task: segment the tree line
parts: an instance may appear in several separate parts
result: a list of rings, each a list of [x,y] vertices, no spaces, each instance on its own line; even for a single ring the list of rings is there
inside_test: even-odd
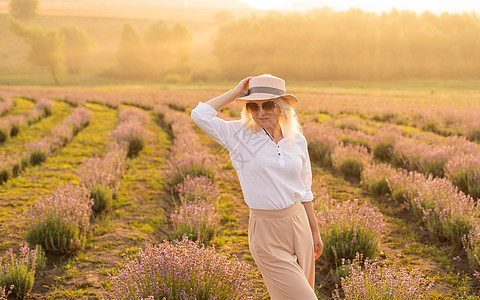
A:
[[[475,78],[480,76],[480,18],[474,13],[445,13],[438,15],[427,12],[420,14],[410,11],[402,11],[394,10],[380,14],[364,12],[356,9],[340,12],[325,8],[311,11],[305,14],[293,13],[286,14],[272,13],[262,17],[254,16],[233,21],[221,27],[214,39],[214,52],[218,59],[223,76],[229,78],[237,78],[250,74],[270,73],[279,74],[287,78],[299,80],[338,79],[390,79],[413,78]]]
[[[115,67],[102,73],[105,76],[134,79],[151,79],[173,81],[187,80],[191,77],[217,79],[237,79],[250,74],[272,73],[293,80],[323,80],[348,79],[371,80],[414,78],[479,78],[480,73],[480,19],[475,13],[445,13],[438,15],[427,12],[420,14],[409,11],[394,10],[380,14],[364,12],[357,9],[339,12],[326,8],[303,13],[271,13],[262,17],[254,16],[237,20],[229,11],[219,11],[212,19],[219,28],[213,38],[214,54],[219,62],[218,67],[212,66],[207,70],[195,70],[191,62],[193,36],[186,26],[180,23],[169,26],[165,21],[153,21],[145,31],[140,33],[130,24],[125,24],[120,36],[120,42],[112,57]],[[49,71],[57,85],[66,68],[72,74],[78,74],[93,52],[94,40],[81,26],[65,25],[58,29],[24,24],[20,19],[33,17],[38,6],[38,0],[10,0],[11,14],[18,19],[11,18],[10,30],[23,39],[29,46],[29,59],[33,64],[44,67]]]
[[[148,27],[143,37],[140,36],[132,25],[126,23],[122,31],[120,43],[116,55],[118,65],[118,69],[114,71],[112,75],[119,77],[140,79],[161,78],[169,74],[187,74],[191,71],[190,56],[193,38],[187,27],[180,23],[177,23],[172,27],[162,20],[153,23]]]
[[[183,24],[177,23],[172,27],[160,20],[153,23],[149,26],[142,38],[131,24],[125,24],[121,34],[120,42],[115,56],[116,60],[116,69],[105,72],[106,75],[125,78],[140,79],[160,78],[170,74],[175,74],[180,77],[191,72],[190,55],[193,36]],[[11,0],[9,4],[10,12],[10,31],[24,40],[29,47],[28,59],[32,63],[48,70],[56,84],[58,85],[66,68],[70,74],[78,74],[91,54],[95,41],[82,27],[70,24],[65,24],[59,29],[52,28],[46,29],[37,25],[27,25],[20,20],[34,17],[39,5],[39,0]]]
[[[178,23],[172,28],[163,21],[156,21],[148,28],[143,39],[138,34],[134,27],[126,23],[121,34],[121,39],[116,54],[116,68],[105,73],[110,76],[133,79],[142,79],[161,78],[169,74],[175,74],[180,78],[191,71],[190,58],[192,35],[184,25]],[[91,54],[95,40],[80,26],[65,24],[59,29],[52,28],[46,29],[36,25],[27,25],[12,17],[10,21],[10,31],[22,38],[29,47],[28,59],[33,64],[44,68],[49,71],[54,81],[58,86],[66,68],[72,74],[78,74]]]

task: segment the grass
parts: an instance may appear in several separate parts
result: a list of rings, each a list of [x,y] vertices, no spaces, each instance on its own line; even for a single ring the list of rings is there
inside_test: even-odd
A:
[[[29,100],[24,99],[22,98],[14,97],[15,106],[14,107],[8,114],[9,115],[15,116],[24,114],[31,110],[35,107],[35,103]],[[5,118],[0,118],[3,119]]]
[[[453,264],[453,256],[458,255],[458,251],[447,245],[431,243],[428,234],[419,229],[421,223],[412,216],[410,212],[402,206],[385,196],[373,196],[364,191],[358,184],[346,181],[331,170],[328,170],[312,165],[314,194],[319,187],[327,188],[328,192],[333,198],[341,200],[357,199],[361,202],[369,202],[378,207],[384,216],[388,226],[388,232],[380,244],[378,257],[389,260],[397,258],[400,267],[413,268],[420,268],[424,274],[436,279],[433,294],[435,299],[456,299],[458,289],[463,289],[465,295],[474,295],[474,289],[463,286],[463,281],[456,281],[451,279],[452,273],[469,278],[463,266],[457,266]],[[319,293],[323,295],[330,295],[334,287],[330,284],[325,284],[320,287]],[[329,275],[325,269],[321,269],[320,275],[317,271],[317,276],[322,281],[328,281]]]
[[[84,253],[62,265],[58,272],[54,273],[55,285],[51,286],[46,292],[49,297],[67,298],[71,297],[78,298],[86,297],[91,298],[99,298],[101,283],[107,279],[107,271],[121,263],[123,255],[134,256],[147,240],[161,240],[164,227],[163,217],[168,207],[163,207],[166,202],[161,186],[162,166],[165,160],[169,142],[166,134],[153,122],[147,126],[148,143],[136,158],[129,160],[127,173],[123,178],[119,192],[114,204],[113,211],[110,215],[99,217],[94,221],[95,225],[94,234],[91,238]],[[110,118],[98,118],[99,122],[107,122],[101,126],[106,127],[104,133],[99,134],[105,144],[109,141],[105,137],[116,125],[116,111],[110,110],[102,106],[97,106],[111,112]],[[104,147],[97,145],[95,149],[102,151]],[[93,137],[96,133],[90,132],[88,136]],[[75,152],[68,155],[74,156]],[[93,115],[92,119],[96,119]]]
[[[0,151],[5,153],[14,152],[21,152],[26,150],[25,145],[49,134],[55,127],[59,125],[62,120],[72,113],[74,108],[62,101],[53,101],[54,105],[54,110],[51,116],[44,118],[39,122],[27,127],[22,128],[16,137],[8,139],[0,148]],[[22,111],[33,107],[30,106],[30,101],[19,99],[16,110]]]
[[[50,298],[98,298],[100,288],[105,282],[108,273],[122,261],[122,255],[134,256],[146,241],[160,242],[169,235],[168,215],[172,210],[171,197],[163,191],[163,169],[171,144],[168,136],[153,120],[146,128],[149,138],[145,147],[138,156],[130,160],[127,173],[124,177],[112,211],[109,215],[98,217],[94,222],[95,228],[84,254],[67,261],[56,261],[57,268],[50,267],[35,290],[36,296],[40,295]],[[346,181],[330,169],[320,168],[313,164],[314,187],[327,187],[331,196],[340,200],[359,199],[376,205],[386,217],[391,231],[383,240],[379,253],[381,259],[391,259],[398,255],[402,267],[419,267],[426,273],[437,280],[436,288],[431,299],[472,299],[476,286],[469,275],[466,262],[453,262],[453,257],[457,255],[449,247],[439,243],[429,241],[429,236],[420,230],[420,223],[412,219],[404,208],[385,196],[374,196],[367,193],[356,183]],[[41,196],[50,192],[62,181],[78,182],[77,169],[82,160],[104,151],[108,142],[107,135],[116,125],[117,111],[104,106],[88,103],[87,107],[93,112],[90,125],[55,156],[50,158],[43,165],[28,169],[25,173],[0,187],[0,250],[22,243],[22,213],[25,207]],[[235,171],[231,165],[228,153],[197,128],[201,140],[218,159],[216,181],[220,186],[222,192],[218,207],[222,215],[220,233],[213,242],[217,249],[237,256],[253,265],[253,260],[248,249],[248,208],[245,204]],[[45,135],[74,109],[63,102],[55,101],[55,114],[23,131],[24,135],[16,143],[6,147],[13,150],[39,135]],[[333,287],[327,271],[317,260],[317,280],[318,292],[322,299],[328,299]],[[181,86],[171,86],[172,99],[182,98]],[[19,108],[28,110],[29,101],[18,99]],[[326,114],[310,114],[325,120],[331,117]],[[141,90],[140,86],[117,89],[128,89]],[[324,87],[314,86],[319,94]],[[257,284],[262,289],[263,281]],[[187,89],[195,89],[192,84]],[[0,145],[0,152],[5,150]],[[213,85],[203,87],[209,89]]]

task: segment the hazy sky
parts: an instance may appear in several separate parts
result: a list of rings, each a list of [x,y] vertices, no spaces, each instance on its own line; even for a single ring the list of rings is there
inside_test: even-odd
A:
[[[337,10],[344,10],[351,7],[360,8],[366,11],[374,11],[378,12],[384,10],[390,11],[393,8],[414,10],[420,12],[426,10],[438,13],[445,11],[453,12],[472,11],[480,12],[480,0],[240,0],[255,8],[266,9],[288,9],[293,7],[298,8],[310,8],[313,6],[323,7],[321,6],[328,6]]]

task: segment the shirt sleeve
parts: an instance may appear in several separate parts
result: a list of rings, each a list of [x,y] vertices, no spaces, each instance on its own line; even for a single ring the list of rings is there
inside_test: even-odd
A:
[[[310,158],[309,156],[307,142],[305,138],[304,141],[304,154],[302,157],[302,167],[300,175],[305,187],[306,193],[302,199],[301,202],[308,202],[313,200],[313,194],[311,190],[312,180],[312,174]]]
[[[211,106],[203,102],[199,102],[197,106],[191,111],[191,116],[192,120],[196,123],[199,128],[225,148],[230,151],[230,140],[234,135],[235,131],[239,124],[239,120],[233,121],[226,121],[214,116],[216,116],[218,112]]]

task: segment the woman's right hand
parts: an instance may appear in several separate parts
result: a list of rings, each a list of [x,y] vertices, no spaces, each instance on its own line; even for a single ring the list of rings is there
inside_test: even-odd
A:
[[[233,90],[235,95],[235,98],[243,97],[245,94],[248,87],[248,83],[250,79],[254,77],[255,76],[249,76],[241,80]]]

